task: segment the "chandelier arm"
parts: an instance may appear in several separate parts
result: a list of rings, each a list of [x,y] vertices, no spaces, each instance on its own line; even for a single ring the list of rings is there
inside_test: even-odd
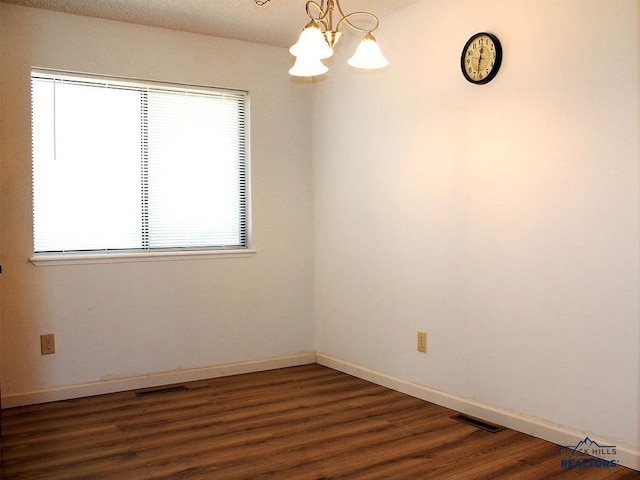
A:
[[[307,15],[310,19],[322,24],[328,29],[327,16],[330,14],[331,10],[324,5],[325,1],[322,0],[322,5],[313,0],[307,1],[305,6]],[[312,7],[315,7],[319,12],[318,16],[314,16],[311,10]]]
[[[336,26],[335,31],[339,31],[340,25],[344,22],[353,29],[365,33],[370,33],[376,30],[380,26],[379,18],[375,15],[369,12],[362,11],[345,14],[342,8],[339,0],[335,0],[331,1],[323,0],[319,3],[314,0],[308,0],[306,3],[306,13],[309,18],[323,25],[328,30],[333,30],[331,15],[333,6],[337,7],[341,17]],[[352,22],[350,18],[363,15],[372,18],[375,22],[375,26],[370,29],[364,29],[359,27]],[[262,6],[272,0],[253,0],[257,5]],[[320,14],[318,16],[314,16],[311,10],[314,6]]]
[[[347,16],[345,15],[340,3],[340,0],[334,0],[334,4],[341,16],[341,18]]]
[[[380,22],[378,17],[372,13],[368,12],[361,11],[359,12],[353,12],[346,15],[343,15],[339,22],[337,23],[336,30],[339,30],[340,25],[344,22],[350,27],[355,30],[361,32],[366,33],[370,33],[376,30],[379,26]],[[351,18],[356,16],[366,16],[374,20],[375,24],[374,24],[373,28],[365,29],[359,27],[352,22]]]

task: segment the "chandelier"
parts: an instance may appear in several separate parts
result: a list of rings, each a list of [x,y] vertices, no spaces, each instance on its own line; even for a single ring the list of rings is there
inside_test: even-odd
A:
[[[387,66],[389,62],[383,55],[372,33],[379,27],[379,18],[372,13],[360,11],[345,14],[338,0],[323,0],[319,3],[313,0],[308,0],[306,4],[306,13],[310,20],[303,30],[297,42],[290,48],[290,52],[296,59],[295,64],[288,72],[293,76],[306,77],[320,75],[328,72],[328,67],[321,62],[332,56],[334,48],[339,41],[342,35],[340,28],[344,25],[365,34],[352,57],[346,62],[352,67],[364,69],[379,69]],[[359,27],[354,21],[366,20],[369,25],[365,28],[361,22]],[[271,0],[253,0],[259,5],[263,5]],[[339,18],[334,25],[334,14],[337,10]]]

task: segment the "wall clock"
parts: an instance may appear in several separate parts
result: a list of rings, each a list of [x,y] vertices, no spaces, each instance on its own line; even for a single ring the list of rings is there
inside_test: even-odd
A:
[[[502,47],[498,38],[493,34],[485,32],[481,32],[473,35],[466,43],[463,49],[461,57],[461,67],[464,77],[470,82],[476,84],[485,84],[491,81],[497,74],[500,68],[502,60]]]

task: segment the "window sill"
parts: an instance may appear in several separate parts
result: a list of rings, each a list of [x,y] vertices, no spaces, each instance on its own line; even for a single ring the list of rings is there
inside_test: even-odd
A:
[[[28,260],[37,267],[44,266],[87,265],[94,264],[125,263],[153,262],[164,261],[217,259],[224,258],[244,258],[253,256],[258,252],[254,249],[232,249],[228,250],[177,251],[137,252],[92,253],[80,254],[76,253],[62,254],[36,254]]]

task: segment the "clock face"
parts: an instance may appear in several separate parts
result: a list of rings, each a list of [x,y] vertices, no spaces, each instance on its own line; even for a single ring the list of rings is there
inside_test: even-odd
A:
[[[489,33],[482,32],[474,35],[468,40],[464,47],[461,58],[461,66],[464,77],[473,84],[485,84],[492,80],[497,74],[501,64],[502,58],[502,47],[497,37]]]

